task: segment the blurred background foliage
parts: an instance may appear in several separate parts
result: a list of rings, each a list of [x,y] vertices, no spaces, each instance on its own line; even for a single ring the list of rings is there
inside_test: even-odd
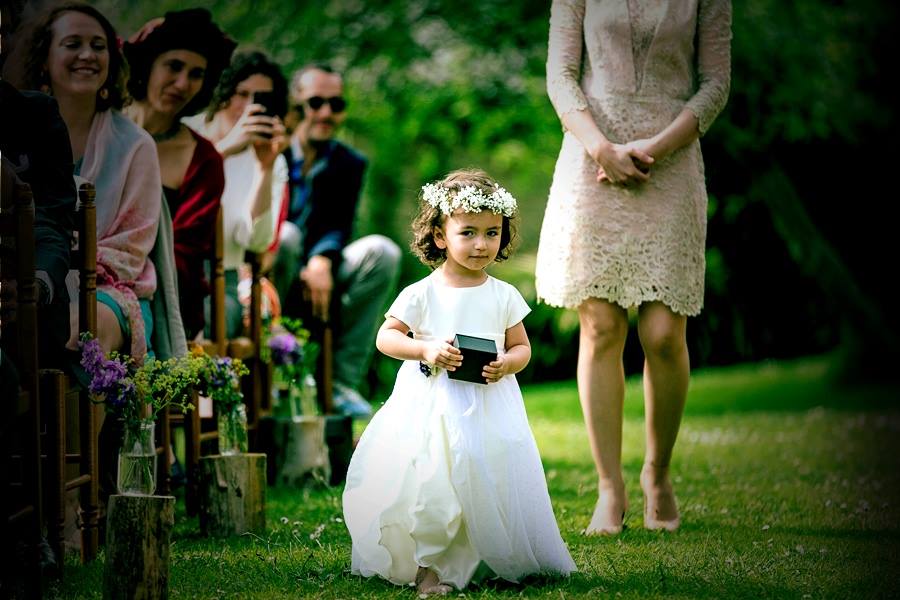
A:
[[[848,374],[895,376],[890,361],[898,355],[898,316],[891,303],[897,195],[887,184],[897,157],[897,94],[892,75],[897,53],[897,5],[882,0],[739,0],[734,3],[733,75],[730,102],[702,142],[710,196],[706,306],[701,316],[691,320],[688,333],[694,367],[839,351]],[[525,322],[535,347],[534,360],[520,380],[573,377],[577,347],[577,314],[534,303],[533,264],[543,212],[561,138],[560,124],[546,96],[544,74],[550,1],[462,0],[330,0],[323,2],[210,0],[190,3],[210,8],[219,24],[245,48],[259,48],[271,54],[288,75],[306,62],[325,59],[344,72],[350,109],[342,137],[370,157],[370,167],[356,233],[384,232],[405,247],[418,187],[457,167],[478,165],[499,179],[521,202],[522,216],[519,254],[493,272],[517,284],[535,309]],[[97,2],[126,38],[148,19],[187,6],[182,0],[140,1],[104,0]],[[380,357],[370,378],[377,396],[388,391],[397,363]],[[642,359],[635,334],[626,348],[626,371],[640,372]],[[409,283],[428,272],[407,253],[401,284]]]

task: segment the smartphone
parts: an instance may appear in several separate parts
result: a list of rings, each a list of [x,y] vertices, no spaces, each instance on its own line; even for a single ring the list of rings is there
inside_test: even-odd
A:
[[[273,91],[254,92],[253,99],[254,103],[262,105],[264,109],[262,113],[256,113],[272,117],[276,116],[276,114],[273,107],[277,104],[275,101],[275,95]]]

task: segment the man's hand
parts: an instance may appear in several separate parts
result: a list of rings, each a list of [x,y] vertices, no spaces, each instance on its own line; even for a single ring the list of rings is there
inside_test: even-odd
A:
[[[332,263],[331,259],[320,255],[311,257],[305,268],[300,273],[300,278],[304,285],[304,299],[312,303],[312,311],[314,316],[324,321],[328,321],[331,295],[333,290]]]

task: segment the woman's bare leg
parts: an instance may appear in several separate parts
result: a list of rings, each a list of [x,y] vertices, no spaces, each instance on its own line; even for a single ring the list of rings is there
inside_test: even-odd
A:
[[[641,475],[641,483],[646,499],[645,524],[652,528],[675,529],[678,525],[679,514],[669,475],[669,468],[673,449],[678,433],[687,395],[690,368],[686,337],[686,317],[675,313],[662,303],[654,302],[640,306],[638,332],[645,356],[644,375],[646,450],[644,465]]]
[[[114,350],[121,351],[124,344],[124,337],[115,314],[108,306],[99,302],[97,304],[97,318],[98,340],[102,349],[107,353]]]
[[[628,328],[627,311],[620,307],[601,299],[588,299],[579,307],[580,337],[577,374],[579,395],[594,461],[598,472],[598,500],[591,522],[586,530],[586,534],[614,534],[620,532],[627,503],[621,465],[623,407],[624,397],[624,369],[622,359]]]

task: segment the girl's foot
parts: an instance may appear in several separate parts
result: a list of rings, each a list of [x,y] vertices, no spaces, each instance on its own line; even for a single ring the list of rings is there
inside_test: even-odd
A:
[[[624,527],[624,520],[627,507],[627,499],[625,495],[624,482],[614,483],[606,481],[601,481],[598,487],[598,498],[593,515],[589,524],[585,531],[585,535],[597,535],[604,536],[620,534]]]
[[[680,526],[680,517],[675,496],[669,476],[668,466],[658,467],[650,463],[645,463],[641,473],[640,480],[644,495],[644,525],[646,529],[655,530],[675,531]]]
[[[428,596],[433,594],[442,595],[446,595],[452,591],[451,586],[441,583],[436,573],[425,567],[419,567],[417,573],[415,582],[417,590],[420,596]]]

